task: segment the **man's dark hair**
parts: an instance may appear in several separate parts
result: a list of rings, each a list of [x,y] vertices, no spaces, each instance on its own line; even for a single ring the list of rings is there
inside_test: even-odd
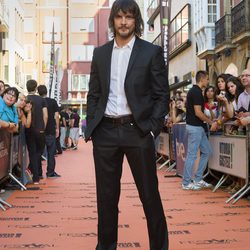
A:
[[[132,14],[135,19],[135,34],[139,37],[141,36],[144,28],[144,25],[140,10],[138,4],[133,0],[116,0],[113,4],[111,10],[109,18],[109,27],[115,38],[116,34],[114,26],[114,19],[120,10],[121,11],[124,13],[128,13]]]
[[[206,71],[201,70],[197,72],[196,75],[196,83],[200,82],[202,78],[204,78],[208,76],[208,72]]]
[[[26,86],[28,92],[32,92],[36,90],[37,84],[36,80],[31,79],[27,81]]]
[[[46,96],[47,94],[47,89],[45,85],[39,85],[37,88],[38,92],[40,96]]]

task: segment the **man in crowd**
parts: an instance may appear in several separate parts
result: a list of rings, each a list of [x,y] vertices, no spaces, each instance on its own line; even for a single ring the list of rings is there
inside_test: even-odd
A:
[[[79,137],[79,129],[80,117],[77,112],[77,109],[73,109],[73,111],[71,115],[70,116],[70,138],[72,142],[73,146],[72,148],[75,150],[77,149]]]
[[[207,71],[198,71],[196,75],[196,84],[189,91],[187,97],[186,124],[186,128],[188,136],[188,149],[184,169],[184,174],[182,184],[182,188],[185,190],[198,190],[202,188],[208,188],[212,186],[202,179],[204,171],[207,165],[208,159],[212,152],[211,146],[208,140],[206,133],[208,128],[207,124],[211,125],[212,121],[204,114],[204,98],[202,93],[202,89],[206,88],[209,82],[208,75]],[[198,168],[195,174],[194,180],[192,183],[193,168],[197,155],[199,148],[201,153],[199,164]]]
[[[240,112],[242,109],[241,116],[245,117],[249,115],[250,109],[249,111],[250,95],[250,69],[244,69],[240,77],[242,85],[244,86],[244,92],[241,93],[238,99],[238,105],[237,103],[238,109]]]
[[[65,107],[63,107],[60,113],[60,132],[61,130],[60,141],[61,147],[64,151],[67,147],[67,144],[66,146],[65,141],[67,129],[68,124],[67,124],[69,120],[69,116],[67,112],[66,111]]]
[[[48,118],[48,114],[47,105],[45,99],[37,95],[36,94],[37,86],[37,82],[32,79],[27,81],[26,86],[28,93],[27,99],[32,103],[32,118],[31,127],[26,129],[26,141],[29,153],[30,165],[30,169],[33,175],[33,180],[34,184],[39,184],[40,177],[42,179],[41,157],[44,149],[45,143],[45,129],[47,124]]]
[[[85,140],[92,138],[95,164],[97,192],[98,222],[98,242],[96,250],[116,250],[118,237],[118,216],[119,212],[118,205],[120,193],[120,180],[122,173],[123,157],[127,157],[143,206],[147,222],[150,246],[150,250],[168,250],[168,234],[165,216],[160,197],[156,169],[154,138],[158,136],[164,124],[164,118],[167,112],[169,91],[162,49],[139,38],[142,34],[143,28],[143,22],[139,8],[135,0],[116,0],[113,4],[109,19],[109,26],[114,35],[114,39],[108,43],[94,50],[87,101],[87,127],[85,133]]]
[[[45,141],[47,152],[47,172],[46,174],[47,178],[53,178],[60,177],[60,175],[55,172],[55,168],[56,162],[55,163],[56,143],[56,139],[59,135],[59,108],[56,101],[54,99],[47,97],[47,89],[45,85],[41,85],[39,86],[38,87],[38,91],[39,95],[45,99],[47,104],[48,112],[48,120],[47,125],[45,131]]]

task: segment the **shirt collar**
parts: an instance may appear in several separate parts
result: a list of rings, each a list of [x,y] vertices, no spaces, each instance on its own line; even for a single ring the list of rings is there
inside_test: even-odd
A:
[[[249,94],[245,88],[244,92],[246,95],[250,95],[250,92]]]
[[[123,47],[119,47],[116,42],[114,38],[114,44],[113,48],[119,48],[117,49],[122,48],[126,48],[126,47],[131,49],[131,51],[135,42],[135,36],[133,36],[131,40],[124,46]]]

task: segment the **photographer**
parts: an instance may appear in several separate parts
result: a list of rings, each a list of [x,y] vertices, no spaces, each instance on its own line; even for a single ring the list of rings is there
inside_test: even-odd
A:
[[[184,122],[185,122],[186,118],[186,113],[184,105],[184,102],[182,98],[177,98],[177,100],[175,97],[171,98],[170,107],[170,116],[173,123]]]

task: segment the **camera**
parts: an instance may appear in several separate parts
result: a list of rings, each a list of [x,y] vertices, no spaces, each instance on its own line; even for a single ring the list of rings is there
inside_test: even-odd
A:
[[[222,97],[225,97],[225,93],[226,95],[225,91],[220,91],[220,94],[218,94]]]

